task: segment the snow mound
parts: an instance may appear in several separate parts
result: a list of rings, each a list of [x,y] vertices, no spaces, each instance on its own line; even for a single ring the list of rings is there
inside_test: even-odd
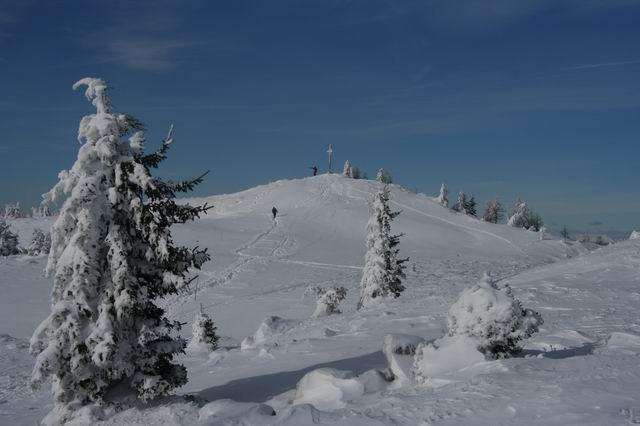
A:
[[[640,336],[632,334],[621,332],[614,332],[609,335],[606,344],[607,348],[640,348]]]
[[[640,239],[640,231],[636,230],[633,230],[629,237],[629,240],[633,240]]]
[[[328,411],[344,408],[348,402],[365,394],[365,386],[353,376],[351,372],[337,370],[330,368],[321,368],[308,373],[297,383],[296,394],[293,404],[310,404],[319,410]]]
[[[403,385],[411,381],[414,356],[419,345],[425,342],[421,337],[405,334],[385,334],[383,350],[387,360],[387,365],[389,370],[393,376],[396,385]]]
[[[222,399],[207,404],[200,409],[198,419],[201,424],[212,425],[224,424],[243,425],[253,425],[264,424],[272,417],[276,415],[272,407],[265,404],[257,403],[246,403],[238,402],[228,399]]]
[[[413,375],[418,383],[425,383],[431,380],[445,376],[449,373],[480,363],[485,362],[485,358],[483,354],[477,350],[478,340],[462,335],[450,337],[444,337],[431,343],[422,343],[417,347],[413,368]]]
[[[560,350],[573,349],[579,347],[583,347],[587,345],[591,345],[595,343],[595,340],[578,331],[574,330],[566,329],[547,335],[542,338],[534,339],[526,344],[526,349],[541,350],[539,351],[547,352]]]
[[[299,325],[301,323],[296,320],[284,319],[277,316],[270,316],[265,318],[256,331],[253,336],[246,337],[241,343],[241,350],[249,350],[271,345],[278,345],[275,341],[275,337],[284,333]]]

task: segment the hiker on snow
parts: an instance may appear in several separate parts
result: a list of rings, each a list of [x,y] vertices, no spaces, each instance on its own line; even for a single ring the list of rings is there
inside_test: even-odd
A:
[[[278,212],[277,208],[274,206],[272,209],[273,218],[275,221]]]

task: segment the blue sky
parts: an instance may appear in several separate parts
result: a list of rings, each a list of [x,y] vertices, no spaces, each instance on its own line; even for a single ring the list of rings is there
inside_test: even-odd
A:
[[[77,149],[76,133],[79,120],[92,109],[80,93],[71,91],[71,84],[85,76],[103,77],[109,84],[116,109],[139,117],[148,127],[149,146],[160,141],[171,122],[176,124],[176,144],[161,173],[168,178],[189,177],[211,168],[211,173],[196,194],[230,193],[275,179],[305,176],[309,165],[325,166],[327,144],[332,143],[339,168],[346,158],[372,176],[379,167],[386,167],[400,185],[434,195],[445,181],[453,192],[463,190],[483,202],[497,196],[509,204],[520,195],[552,225],[568,224],[571,228],[627,232],[640,224],[640,0],[542,0],[380,1],[376,0],[190,1],[0,1],[0,203],[17,200],[30,207],[55,183],[58,171],[72,166]]]

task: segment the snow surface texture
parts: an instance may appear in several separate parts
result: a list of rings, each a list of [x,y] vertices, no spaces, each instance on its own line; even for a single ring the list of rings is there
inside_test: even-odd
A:
[[[197,403],[174,397],[158,401],[146,409],[129,409],[103,423],[111,425],[374,425],[627,425],[640,422],[640,319],[640,240],[626,241],[587,253],[580,244],[550,238],[540,242],[536,233],[481,221],[446,209],[429,197],[392,186],[391,209],[404,211],[394,223],[394,232],[405,233],[400,245],[403,255],[410,256],[404,293],[372,310],[355,311],[364,252],[365,231],[369,213],[366,200],[382,186],[376,182],[327,175],[297,180],[279,181],[236,194],[190,200],[194,203],[210,202],[216,207],[202,220],[175,228],[176,243],[209,248],[213,258],[186,292],[166,302],[172,317],[186,323],[182,337],[190,338],[190,326],[202,304],[218,326],[220,348],[211,357],[189,352],[178,360],[188,366],[189,382],[178,393],[195,395]],[[464,289],[476,283],[486,269],[502,285],[507,283],[524,306],[540,312],[545,322],[538,333],[523,342],[523,352],[515,358],[487,361],[477,351],[457,366],[435,361],[428,382],[398,385],[378,373],[388,368],[383,344],[386,334],[408,334],[442,348],[452,346],[440,339],[447,333],[446,313]],[[28,356],[26,340],[49,307],[51,283],[41,275],[47,259],[23,255],[0,258],[0,334],[8,335],[0,341],[0,425],[34,425],[52,406],[48,389],[31,395],[27,383],[34,360]],[[308,286],[348,288],[348,296],[340,306],[341,314],[311,319],[316,301],[301,297]],[[240,350],[241,339],[254,334],[265,318],[276,315],[292,322],[292,328],[271,334],[265,349]],[[331,407],[318,408],[301,382],[304,376],[322,368],[345,373],[314,375]],[[50,218],[8,220],[23,245],[28,247],[34,228],[47,229]],[[364,391],[332,390],[352,379],[363,385]],[[274,222],[269,211],[275,205],[281,213]],[[297,392],[302,389],[309,400],[301,403]]]

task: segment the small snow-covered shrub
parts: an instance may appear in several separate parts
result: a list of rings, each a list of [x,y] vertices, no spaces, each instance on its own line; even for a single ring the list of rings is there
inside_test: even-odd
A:
[[[187,347],[192,350],[203,349],[212,351],[218,349],[218,342],[219,338],[216,333],[217,328],[214,324],[213,320],[204,312],[201,305],[200,311],[196,315],[192,328],[192,337]]]
[[[342,312],[339,309],[339,305],[346,297],[347,292],[346,288],[342,287],[320,288],[322,287],[308,287],[304,294],[313,294],[317,296],[317,302],[316,309],[313,315],[314,318],[331,315],[332,314],[338,314]]]
[[[464,290],[457,301],[450,308],[447,319],[449,336],[467,336],[476,340],[478,350],[483,353],[489,358],[503,358],[520,351],[519,342],[535,333],[543,322],[542,317],[535,311],[523,308],[520,301],[515,298],[508,286],[500,288],[485,274],[477,284]]]
[[[5,222],[0,220],[0,256],[7,256],[11,255],[20,254],[20,249],[18,246],[18,235],[10,231],[10,226]]]
[[[46,232],[46,233],[37,227],[33,232],[32,242],[30,244],[27,249],[28,255],[33,256],[46,255],[49,253],[51,246],[51,238],[50,233]]]
[[[640,231],[634,230],[631,234],[629,238],[631,240],[640,239]]]

